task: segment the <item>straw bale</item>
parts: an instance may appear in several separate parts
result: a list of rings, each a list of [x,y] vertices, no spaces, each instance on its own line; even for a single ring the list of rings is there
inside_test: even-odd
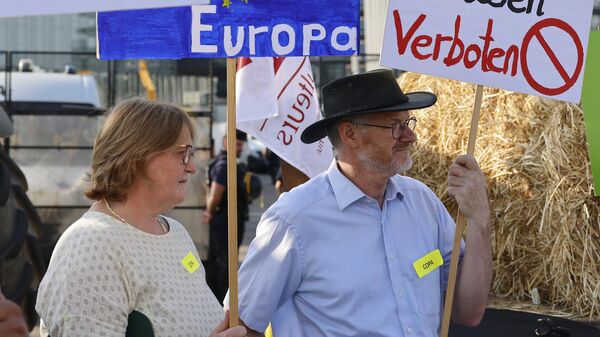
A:
[[[577,105],[491,88],[485,88],[475,156],[488,179],[488,189],[494,220],[493,228],[494,274],[492,293],[497,296],[520,301],[530,301],[530,290],[537,287],[544,303],[558,309],[591,319],[600,319],[600,198],[594,197],[590,164],[587,149],[582,111]],[[408,174],[428,184],[441,198],[452,214],[456,214],[457,206],[447,192],[447,169],[457,155],[466,151],[475,90],[475,85],[408,73],[401,76],[401,86],[405,92],[424,90],[435,92],[438,96],[438,102],[434,107],[412,112],[418,119],[417,134],[419,139],[414,150],[415,165]]]

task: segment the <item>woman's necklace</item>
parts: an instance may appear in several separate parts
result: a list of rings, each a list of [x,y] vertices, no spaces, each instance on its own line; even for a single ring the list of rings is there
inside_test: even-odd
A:
[[[122,222],[128,225],[132,226],[122,217],[113,210],[106,199],[103,199],[106,206],[109,211],[110,211],[112,215]],[[167,233],[167,229],[163,223],[158,219],[157,220],[157,221],[163,231],[163,235]]]

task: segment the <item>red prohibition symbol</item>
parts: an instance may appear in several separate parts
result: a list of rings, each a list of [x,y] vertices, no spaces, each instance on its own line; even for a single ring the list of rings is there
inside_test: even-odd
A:
[[[532,26],[523,39],[523,43],[521,49],[521,65],[524,77],[533,89],[545,95],[552,96],[562,94],[571,88],[577,81],[583,67],[584,55],[583,46],[575,30],[567,23],[559,19],[553,18],[549,18],[541,21]],[[549,88],[545,87],[535,80],[529,70],[527,54],[530,43],[534,37],[536,38],[550,59],[556,70],[565,83],[557,88]],[[572,75],[567,72],[556,55],[547,42],[541,32],[542,28],[555,27],[564,31],[571,37],[575,45],[577,52],[577,63],[574,71]]]

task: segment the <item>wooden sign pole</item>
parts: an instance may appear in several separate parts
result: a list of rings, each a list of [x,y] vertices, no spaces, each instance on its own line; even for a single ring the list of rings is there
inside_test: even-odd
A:
[[[237,220],[237,176],[236,135],[236,94],[235,92],[236,58],[227,58],[227,107],[228,111],[227,120],[227,180],[228,210],[228,261],[229,283],[229,326],[232,327],[239,325],[238,312],[238,245]]]
[[[443,319],[440,334],[441,337],[448,337],[451,315],[458,268],[458,261],[460,253],[460,245],[464,229],[466,224],[466,220],[462,214],[458,210],[455,235],[453,244],[448,284],[445,301]],[[482,102],[483,89],[483,85],[477,85],[474,105],[468,142],[467,154],[472,155],[474,154],[476,140],[481,106]]]

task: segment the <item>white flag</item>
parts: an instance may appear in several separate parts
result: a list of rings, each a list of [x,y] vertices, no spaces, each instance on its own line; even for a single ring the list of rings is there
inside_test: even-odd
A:
[[[240,58],[236,79],[237,89],[237,128],[248,133],[263,142],[267,147],[281,158],[301,171],[311,178],[326,170],[333,159],[332,147],[327,137],[312,144],[305,144],[299,139],[305,128],[321,118],[320,110],[309,57],[279,57],[277,58]],[[258,78],[247,74],[268,74],[273,73],[273,77]],[[262,117],[267,111],[276,117],[267,118]],[[245,102],[254,102],[251,106]],[[271,79],[271,83],[267,83],[267,79]],[[275,97],[275,102],[269,97]],[[251,121],[251,116],[257,116]],[[266,91],[271,93],[262,93]]]
[[[238,124],[240,123],[273,117],[278,115],[277,98],[274,87],[275,81],[275,73],[273,65],[273,59],[269,57],[251,58],[244,57],[238,59],[238,69],[236,75],[236,105],[237,109],[236,114],[236,120]]]

